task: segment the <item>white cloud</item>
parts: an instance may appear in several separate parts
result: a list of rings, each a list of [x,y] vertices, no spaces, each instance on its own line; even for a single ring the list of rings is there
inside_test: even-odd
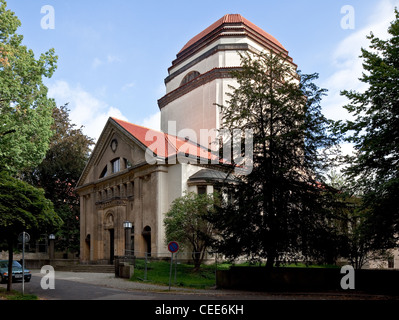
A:
[[[134,87],[135,85],[135,83],[133,82],[131,82],[126,84],[122,87],[122,89],[120,90],[125,91],[129,89]]]
[[[107,58],[107,62],[110,63],[118,62],[122,62],[122,59],[120,57],[113,55],[108,55]]]
[[[120,62],[122,62],[122,59],[119,57],[114,55],[110,55],[110,54],[104,59],[103,60],[97,57],[94,58],[92,62],[92,67],[93,69],[97,69],[100,66],[106,63],[109,64]]]
[[[146,118],[142,121],[141,125],[148,128],[160,131],[160,125],[161,113],[159,112],[156,113]]]
[[[103,129],[109,117],[115,117],[123,120],[127,120],[120,110],[111,106],[95,97],[90,93],[81,88],[80,85],[72,86],[66,81],[59,80],[54,83],[49,85],[48,84],[49,92],[48,96],[54,98],[59,106],[69,102],[68,107],[70,111],[70,121],[78,126],[84,126],[83,131],[85,134],[97,140]]]
[[[99,66],[103,64],[103,63],[100,59],[96,57],[96,59],[95,57],[92,63],[92,68],[95,69],[99,67]]]
[[[395,19],[394,12],[394,8],[399,6],[399,0],[380,0],[376,6],[367,26],[353,32],[340,42],[331,56],[331,64],[337,70],[321,84],[321,87],[328,89],[328,97],[323,98],[323,111],[326,117],[336,120],[349,119],[353,117],[342,107],[348,102],[347,98],[340,95],[341,90],[351,90],[363,92],[368,86],[358,80],[361,76],[363,71],[362,65],[363,61],[360,57],[362,48],[369,50],[370,41],[365,37],[372,32],[378,37],[385,40],[388,36],[387,30],[391,22]]]

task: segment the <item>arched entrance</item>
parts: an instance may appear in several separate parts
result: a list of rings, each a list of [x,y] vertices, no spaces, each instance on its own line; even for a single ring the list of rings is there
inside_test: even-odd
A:
[[[148,256],[151,256],[151,228],[150,226],[146,226],[143,230],[142,235],[144,239],[145,243],[146,253],[147,251]]]

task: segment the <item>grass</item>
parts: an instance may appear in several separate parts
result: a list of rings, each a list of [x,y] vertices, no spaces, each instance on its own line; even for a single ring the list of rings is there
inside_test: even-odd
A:
[[[38,298],[37,296],[32,294],[28,294],[22,295],[22,293],[18,291],[14,290],[11,290],[11,292],[7,292],[5,288],[0,288],[0,301],[1,299],[6,300],[38,300]]]
[[[206,265],[202,265],[198,272],[194,272],[194,266],[191,264],[178,263],[176,266],[175,262],[172,267],[171,286],[185,287],[190,288],[204,289],[214,287],[216,282],[215,277],[215,264]],[[170,261],[152,261],[147,264],[147,276],[145,281],[145,260],[137,259],[135,265],[134,274],[130,280],[139,282],[146,281],[148,283],[164,285],[169,286],[170,270]],[[334,265],[306,265],[303,263],[297,263],[295,264],[281,265],[281,267],[295,267],[299,268],[303,267],[314,268],[338,268]],[[220,263],[216,266],[218,270],[228,270],[232,265],[231,263]],[[233,264],[236,266],[250,266],[250,263],[241,263],[239,264]]]
[[[201,289],[209,288],[215,285],[215,265],[203,265],[198,272],[194,272],[194,266],[189,264],[178,263],[173,265],[172,268],[171,285],[176,286]],[[147,282],[154,284],[169,285],[170,271],[170,261],[152,261],[147,264]],[[134,274],[130,280],[135,281],[144,281],[145,277],[145,260],[136,260]]]

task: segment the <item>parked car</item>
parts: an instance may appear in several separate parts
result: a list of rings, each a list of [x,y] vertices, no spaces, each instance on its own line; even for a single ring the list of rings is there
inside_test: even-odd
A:
[[[22,267],[20,263],[14,260],[12,263],[12,278],[13,282],[20,281],[22,281]],[[8,281],[8,260],[0,260],[0,283],[4,283]],[[24,274],[25,282],[29,282],[31,279],[31,274],[30,270],[26,269],[24,269]]]

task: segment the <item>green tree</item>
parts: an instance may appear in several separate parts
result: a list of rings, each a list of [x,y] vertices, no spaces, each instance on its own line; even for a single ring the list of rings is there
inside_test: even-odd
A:
[[[36,165],[42,161],[48,148],[51,132],[50,128],[52,121],[51,112],[56,103],[47,97],[47,89],[43,83],[43,77],[50,78],[55,70],[57,58],[52,48],[37,59],[32,51],[22,44],[23,36],[16,33],[21,23],[12,11],[8,10],[5,0],[0,0],[0,166],[8,171],[17,172],[25,168]]]
[[[24,172],[24,180],[37,187],[44,189],[46,198],[53,202],[55,210],[64,222],[63,228],[58,231],[56,246],[58,250],[63,250],[73,252],[79,252],[80,246],[80,226],[79,222],[80,210],[80,203],[79,198],[74,189],[79,178],[86,164],[91,150],[90,148],[94,143],[92,139],[83,134],[82,128],[76,128],[69,118],[69,111],[65,105],[61,107],[55,107],[52,114],[54,121],[52,127],[53,135],[50,141],[50,145],[45,157],[41,164],[30,170]]]
[[[13,257],[13,249],[18,236],[21,232],[26,231],[33,236],[36,237],[43,233],[55,232],[61,226],[62,221],[54,211],[53,205],[51,201],[45,198],[43,190],[35,188],[27,183],[13,177],[4,171],[0,173],[0,241],[7,241],[9,254],[9,274],[11,274],[11,268]],[[7,289],[9,292],[11,289],[12,277],[9,277]]]
[[[245,255],[252,259],[267,259],[266,267],[272,267],[277,259],[292,259],[322,254],[315,251],[315,244],[321,239],[325,239],[328,234],[326,199],[323,190],[323,171],[327,162],[328,151],[335,145],[336,139],[328,134],[329,122],[320,112],[320,101],[326,90],[318,88],[313,82],[317,75],[299,75],[285,56],[272,52],[249,56],[242,56],[241,68],[233,73],[239,84],[233,90],[227,105],[222,107],[224,124],[224,128],[230,130],[240,129],[253,131],[253,171],[249,174],[240,176],[242,182],[238,184],[232,197],[234,201],[224,206],[211,219],[219,233],[217,247],[227,256],[233,258]]]
[[[397,244],[397,237],[399,230],[399,205],[398,201],[399,187],[399,11],[395,9],[396,18],[391,24],[388,30],[390,38],[386,40],[379,39],[372,32],[367,38],[371,41],[370,50],[362,49],[363,67],[364,71],[360,80],[368,86],[364,93],[346,90],[341,93],[351,101],[344,108],[355,117],[353,121],[340,122],[336,125],[346,136],[346,140],[354,145],[356,152],[354,156],[348,157],[347,161],[350,165],[345,172],[353,183],[353,189],[362,195],[362,202],[365,208],[370,209],[369,218],[374,229],[369,240],[378,249],[393,247]]]
[[[217,194],[198,194],[191,192],[174,200],[170,209],[166,214],[164,222],[166,233],[166,242],[177,241],[183,246],[192,250],[192,256],[194,263],[194,270],[199,270],[201,264],[210,245],[214,234],[214,230],[212,224],[207,220],[207,216],[211,214],[215,209],[215,205],[219,204],[219,198]]]

